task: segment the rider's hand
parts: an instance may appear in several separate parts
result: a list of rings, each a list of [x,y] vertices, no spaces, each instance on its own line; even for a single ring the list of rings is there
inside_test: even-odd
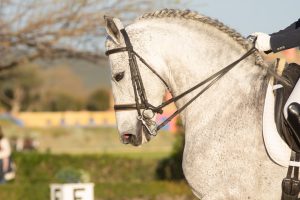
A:
[[[259,32],[254,32],[256,33],[252,33],[251,36],[253,36],[257,37],[255,44],[255,48],[259,51],[267,51],[271,50],[270,39],[270,35],[269,35],[265,33]]]

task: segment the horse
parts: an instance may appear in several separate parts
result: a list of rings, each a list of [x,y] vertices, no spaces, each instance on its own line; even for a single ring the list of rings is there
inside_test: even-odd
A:
[[[243,200],[247,199],[256,200],[275,200],[281,198],[281,182],[286,173],[286,168],[276,164],[267,156],[262,134],[262,117],[264,100],[268,79],[267,72],[262,66],[262,57],[256,52],[241,62],[180,113],[185,133],[185,141],[182,165],[185,177],[194,194],[201,200]],[[166,88],[160,77],[169,85],[173,97],[192,87],[202,80],[239,58],[249,50],[249,42],[235,30],[230,28],[217,20],[188,10],[183,11],[170,9],[165,9],[143,15],[125,28],[119,18],[105,17],[107,36],[105,45],[107,50],[125,47],[125,39],[120,30],[125,29],[134,49],[160,76],[156,75],[139,60],[136,59],[147,98],[152,105],[156,106],[162,103]],[[133,88],[127,51],[109,54],[112,84],[112,90],[115,104],[126,104],[135,102],[135,92]],[[116,115],[118,129],[122,143],[138,146],[150,141],[154,136],[143,129],[143,125],[136,110],[129,110],[121,111],[117,110]],[[176,102],[176,107],[181,108],[200,91],[198,89],[191,92]]]

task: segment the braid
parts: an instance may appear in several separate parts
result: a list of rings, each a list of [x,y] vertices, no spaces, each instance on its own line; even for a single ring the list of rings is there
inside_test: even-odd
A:
[[[235,30],[225,25],[221,22],[215,19],[199,14],[196,12],[188,10],[166,9],[162,9],[164,10],[160,10],[153,12],[144,14],[136,20],[152,19],[163,18],[178,18],[182,19],[198,21],[202,23],[210,25],[225,33],[236,41],[244,48],[247,50],[251,48],[252,46],[242,35]],[[264,61],[260,54],[257,52],[254,53],[255,59],[257,64],[261,66],[267,67],[267,65]]]

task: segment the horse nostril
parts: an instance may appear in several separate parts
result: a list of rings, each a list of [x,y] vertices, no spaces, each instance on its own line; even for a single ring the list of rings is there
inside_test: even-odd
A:
[[[128,144],[130,141],[132,137],[132,134],[131,134],[127,132],[126,132],[122,134],[121,138],[124,144]]]
[[[123,138],[127,140],[131,137],[131,134],[125,133],[124,135],[123,133]]]

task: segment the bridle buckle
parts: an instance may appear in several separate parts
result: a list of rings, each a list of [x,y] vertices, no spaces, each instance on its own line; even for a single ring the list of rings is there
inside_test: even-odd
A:
[[[157,134],[157,123],[151,119],[149,118],[145,118],[141,115],[142,116],[138,116],[137,119],[144,125],[142,126],[146,128],[148,133],[153,136],[156,136]]]

